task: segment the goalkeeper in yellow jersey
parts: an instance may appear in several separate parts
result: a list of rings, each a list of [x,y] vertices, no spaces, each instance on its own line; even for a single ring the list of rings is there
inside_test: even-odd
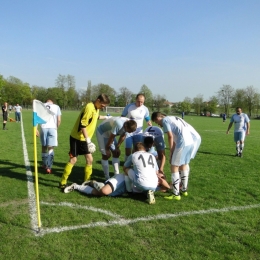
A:
[[[85,105],[82,109],[70,134],[70,149],[69,154],[70,158],[64,169],[64,170],[59,186],[63,191],[66,186],[68,177],[71,173],[73,167],[77,161],[78,155],[84,155],[86,160],[86,165],[84,169],[85,174],[84,181],[89,180],[92,173],[92,164],[93,160],[92,153],[96,151],[95,144],[90,141],[95,131],[97,123],[99,116],[99,110],[109,105],[110,101],[109,97],[104,94],[100,94],[94,102],[91,102]]]

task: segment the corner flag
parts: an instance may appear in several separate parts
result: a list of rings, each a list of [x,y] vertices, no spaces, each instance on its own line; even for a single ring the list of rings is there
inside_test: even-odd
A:
[[[36,199],[37,209],[38,218],[38,222],[39,232],[40,230],[41,225],[40,212],[39,197],[38,178],[38,170],[37,151],[36,133],[37,125],[39,124],[43,124],[48,122],[55,114],[46,107],[45,106],[42,102],[34,99],[33,102],[33,130],[34,150],[35,178]]]

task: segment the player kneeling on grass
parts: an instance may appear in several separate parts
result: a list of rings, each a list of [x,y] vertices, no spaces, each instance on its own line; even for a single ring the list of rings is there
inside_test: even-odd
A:
[[[146,152],[145,148],[142,142],[135,145],[135,152],[129,156],[124,164],[125,180],[127,191],[131,192],[133,185],[142,192],[147,192],[148,204],[155,204],[154,191],[156,190],[158,183],[158,176],[157,178],[158,171],[158,167],[155,156],[153,154]],[[132,166],[133,164],[133,168],[131,168]]]
[[[137,127],[137,123],[133,120],[129,120],[128,118],[124,117],[112,117],[105,120],[98,126],[96,133],[99,149],[102,155],[102,161],[101,159],[102,166],[106,180],[110,178],[109,173],[109,163],[108,159],[110,158],[112,152],[112,164],[114,168],[114,173],[117,174],[119,173],[119,167],[120,163],[119,159],[120,153],[120,147],[121,143],[125,140],[126,133],[131,133],[135,131]],[[118,140],[116,140],[116,136],[120,136]]]

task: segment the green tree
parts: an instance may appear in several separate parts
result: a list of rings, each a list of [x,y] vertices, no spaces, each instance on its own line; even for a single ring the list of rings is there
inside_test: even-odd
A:
[[[217,93],[218,97],[219,104],[223,106],[224,108],[224,112],[225,112],[228,117],[230,112],[230,107],[233,95],[234,95],[234,89],[229,85],[223,85]]]
[[[129,89],[125,87],[121,87],[119,90],[119,95],[117,97],[117,102],[121,105],[119,106],[124,106],[128,105],[131,101],[133,92],[129,90]]]
[[[198,115],[200,114],[202,110],[203,100],[203,96],[202,94],[198,94],[194,99],[193,97],[193,107],[196,114]]]

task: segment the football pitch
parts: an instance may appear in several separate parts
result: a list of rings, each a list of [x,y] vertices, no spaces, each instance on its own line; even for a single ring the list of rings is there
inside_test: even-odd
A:
[[[187,116],[183,118],[198,131],[202,138],[202,143],[195,159],[190,162],[189,196],[177,201],[164,200],[164,193],[155,193],[156,204],[152,205],[147,204],[143,195],[128,196],[127,194],[119,198],[86,196],[75,191],[68,194],[62,193],[58,186],[65,165],[68,160],[69,134],[80,111],[62,111],[62,122],[58,132],[59,145],[55,150],[55,160],[52,174],[45,174],[41,169],[41,148],[40,141],[37,137],[37,146],[41,224],[41,229],[38,233],[34,180],[34,167],[32,110],[22,112],[22,123],[7,122],[8,131],[0,131],[1,154],[0,163],[0,182],[1,186],[0,201],[0,259],[113,259],[140,260],[165,259],[260,259],[260,207],[259,166],[260,120],[251,120],[251,128],[250,135],[246,137],[243,158],[235,157],[235,144],[233,140],[233,126],[229,135],[225,135],[230,120],[223,123],[221,118],[214,118],[194,116]],[[83,183],[85,161],[83,156],[79,156],[67,183]],[[104,181],[100,154],[97,150],[93,155],[94,159],[92,179]],[[165,170],[168,181],[170,181],[170,166],[167,159]],[[124,146],[121,146],[121,173],[124,157]],[[112,165],[110,165],[110,176],[112,176]],[[166,157],[170,152],[166,147]],[[97,145],[95,137],[91,140]]]

